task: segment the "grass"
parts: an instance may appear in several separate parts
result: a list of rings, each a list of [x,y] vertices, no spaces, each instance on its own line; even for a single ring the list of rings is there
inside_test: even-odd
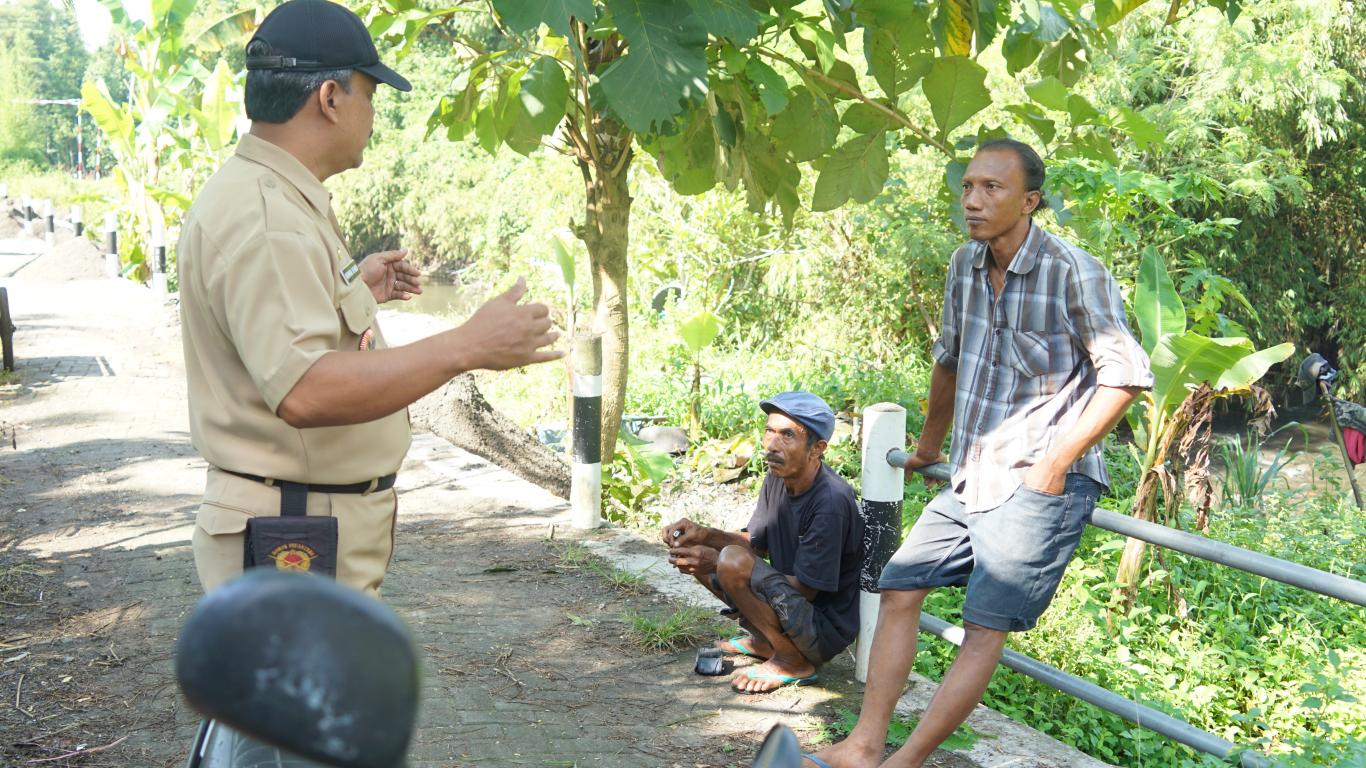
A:
[[[663,617],[627,613],[626,618],[628,624],[627,637],[635,646],[654,651],[675,651],[712,640],[720,636],[714,615],[711,611],[689,605]]]
[[[22,382],[22,371],[18,369],[10,371],[0,370],[0,386],[6,386],[17,385]]]

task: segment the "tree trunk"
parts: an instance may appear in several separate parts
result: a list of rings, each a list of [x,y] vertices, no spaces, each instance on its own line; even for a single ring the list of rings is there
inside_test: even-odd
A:
[[[441,388],[421,399],[409,409],[414,427],[427,429],[457,446],[492,462],[562,498],[568,498],[570,490],[570,471],[564,460],[490,405],[478,390],[471,375],[465,374],[455,378]]]
[[[617,152],[626,152],[626,157],[616,154],[609,156],[620,161],[610,168],[594,167],[584,174],[586,187],[586,222],[579,232],[589,255],[595,299],[594,331],[603,335],[603,364],[602,459],[605,464],[612,460],[623,411],[629,360],[628,309],[628,265],[629,221],[631,201],[627,177],[631,161],[629,145],[630,138],[625,129],[602,118],[597,127],[597,141],[603,145],[616,144]]]

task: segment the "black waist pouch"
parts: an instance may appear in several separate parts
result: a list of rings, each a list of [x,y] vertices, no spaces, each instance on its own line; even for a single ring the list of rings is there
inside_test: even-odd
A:
[[[282,491],[281,515],[277,517],[254,517],[248,520],[245,532],[244,551],[244,568],[267,567],[283,571],[306,572],[335,578],[338,548],[338,528],[336,517],[310,517],[305,514],[308,486],[303,484],[275,481]]]

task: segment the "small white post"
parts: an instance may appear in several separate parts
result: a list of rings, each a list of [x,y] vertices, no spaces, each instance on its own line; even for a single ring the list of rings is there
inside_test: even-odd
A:
[[[863,497],[860,506],[864,530],[864,563],[860,581],[860,627],[855,656],[855,676],[858,681],[866,683],[873,638],[878,619],[880,598],[878,582],[883,568],[899,546],[901,535],[901,513],[904,490],[904,470],[892,467],[887,460],[888,453],[904,446],[907,416],[905,408],[893,403],[878,403],[866,408],[863,415],[861,484]]]
[[[121,267],[118,252],[116,215],[111,212],[106,214],[104,221],[105,237],[105,272],[108,277],[118,277]]]
[[[46,199],[42,201],[42,214],[45,224],[45,241],[50,249],[55,243],[55,213],[52,201]]]
[[[166,257],[166,250],[164,242],[164,231],[160,225],[154,225],[151,235],[148,259],[151,269],[151,288],[160,296],[165,296],[167,292]]]
[[[592,529],[601,525],[601,519],[602,342],[600,334],[576,336],[572,354],[572,385],[573,395],[572,438],[573,450],[571,478],[571,524],[576,529]]]
[[[83,215],[81,205],[72,205],[70,215],[70,220],[72,224],[75,235],[79,237],[83,235]]]

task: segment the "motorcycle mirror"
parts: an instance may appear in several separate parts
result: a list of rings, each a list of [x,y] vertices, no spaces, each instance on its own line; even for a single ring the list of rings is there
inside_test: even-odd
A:
[[[417,717],[419,682],[418,659],[409,632],[394,612],[378,600],[319,576],[257,570],[227,583],[201,600],[181,631],[176,654],[176,677],[189,703],[201,713],[259,741],[323,764],[345,768],[394,768],[402,763]]]
[[[778,724],[769,731],[752,764],[752,768],[802,768],[802,751],[794,733],[784,725]]]

